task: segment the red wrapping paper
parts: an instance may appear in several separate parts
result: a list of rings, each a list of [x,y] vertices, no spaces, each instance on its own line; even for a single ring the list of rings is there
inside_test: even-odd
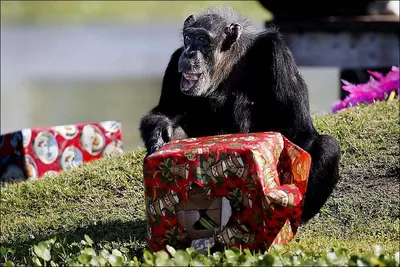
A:
[[[0,136],[0,181],[39,180],[44,175],[58,173],[67,169],[76,167],[93,160],[123,152],[122,133],[121,124],[116,121],[106,121],[102,122],[96,122],[50,127],[29,128]]]
[[[188,234],[186,230],[178,221],[174,206],[181,201],[188,201],[188,191],[195,183],[207,190],[208,198],[224,197],[229,200],[231,212],[228,222],[218,227],[213,237],[203,240],[199,239],[191,240],[192,246],[208,244],[266,250],[273,244],[279,243],[284,245],[295,236],[300,221],[304,196],[306,191],[311,163],[311,158],[308,153],[286,139],[283,135],[273,132],[224,135],[173,140],[151,155],[145,158],[143,167],[148,226],[148,240],[150,249],[154,251],[165,249],[166,244],[178,248],[183,248],[187,244]]]

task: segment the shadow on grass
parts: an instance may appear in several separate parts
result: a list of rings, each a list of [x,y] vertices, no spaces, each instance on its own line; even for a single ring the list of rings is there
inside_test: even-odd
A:
[[[92,225],[83,227],[79,227],[74,230],[68,231],[64,231],[61,229],[55,233],[47,235],[45,233],[28,241],[14,242],[13,244],[3,243],[0,246],[15,249],[15,256],[19,255],[24,256],[29,255],[28,251],[31,246],[40,242],[56,237],[56,242],[60,242],[63,246],[67,246],[75,242],[79,243],[84,239],[84,235],[88,235],[94,242],[96,248],[100,248],[106,246],[109,248],[115,248],[119,249],[121,245],[130,250],[133,255],[140,256],[147,245],[147,221],[139,219],[134,221],[120,221],[97,222]],[[68,248],[69,252],[72,248]]]

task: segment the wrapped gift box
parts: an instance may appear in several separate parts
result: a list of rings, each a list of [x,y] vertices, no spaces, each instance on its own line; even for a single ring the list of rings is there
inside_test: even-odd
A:
[[[15,181],[40,179],[44,174],[58,173],[66,169],[76,167],[86,162],[108,156],[123,152],[122,133],[121,124],[116,121],[106,121],[102,122],[84,123],[80,124],[49,127],[42,127],[26,129],[6,134],[0,136],[0,181],[6,182]]]
[[[310,155],[278,133],[272,132],[224,135],[173,140],[154,153],[145,158],[143,167],[148,226],[148,236],[149,246],[154,252],[165,248],[166,244],[181,249],[191,246],[202,252],[209,247],[216,248],[231,246],[266,250],[273,244],[285,244],[294,237],[300,222],[304,197],[306,190],[311,163]]]

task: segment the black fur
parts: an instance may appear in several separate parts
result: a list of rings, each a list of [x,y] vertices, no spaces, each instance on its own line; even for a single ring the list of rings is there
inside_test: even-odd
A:
[[[174,52],[166,69],[162,84],[162,88],[159,104],[143,117],[140,124],[141,136],[150,155],[165,143],[176,138],[208,136],[229,133],[276,131],[282,133],[290,140],[310,153],[312,157],[312,166],[302,219],[303,224],[317,214],[330,195],[339,180],[338,169],[340,154],[339,143],[333,138],[326,135],[320,135],[314,127],[309,109],[308,89],[298,70],[293,56],[275,27],[257,33],[247,20],[228,8],[208,10],[199,16],[189,17],[184,24],[184,30],[201,28],[216,36],[215,43],[201,46],[201,42],[188,50],[185,45]],[[190,72],[194,70],[203,72],[200,82],[194,86],[195,90],[181,88],[182,72]],[[196,55],[187,55],[194,50]],[[189,42],[198,41],[193,37]]]

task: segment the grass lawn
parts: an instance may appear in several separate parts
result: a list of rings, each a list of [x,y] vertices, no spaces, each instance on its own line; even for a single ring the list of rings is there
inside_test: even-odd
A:
[[[146,246],[144,194],[142,179],[142,169],[143,151],[131,151],[110,159],[102,159],[53,177],[46,177],[38,181],[2,186],[1,193],[0,227],[1,231],[0,246],[16,248],[19,254],[25,254],[30,245],[55,235],[69,242],[81,240],[85,234],[89,235],[96,244],[107,244],[114,247],[124,246],[135,251],[139,251]],[[337,114],[314,118],[315,123],[320,132],[334,135],[340,142],[343,155],[341,163],[341,182],[319,215],[298,230],[298,234],[286,249],[291,250],[300,245],[307,251],[318,253],[332,247],[341,247],[353,252],[371,252],[374,245],[380,245],[387,251],[393,253],[399,250],[400,219],[399,186],[399,132],[399,100],[384,102],[348,109]]]
[[[1,15],[2,21],[8,22],[27,23],[41,23],[45,22],[56,23],[62,23],[66,22],[71,23],[104,21],[117,22],[143,22],[171,20],[184,20],[191,12],[197,12],[205,7],[219,5],[223,4],[228,5],[247,16],[248,18],[262,21],[271,19],[271,14],[256,1],[1,1]]]

